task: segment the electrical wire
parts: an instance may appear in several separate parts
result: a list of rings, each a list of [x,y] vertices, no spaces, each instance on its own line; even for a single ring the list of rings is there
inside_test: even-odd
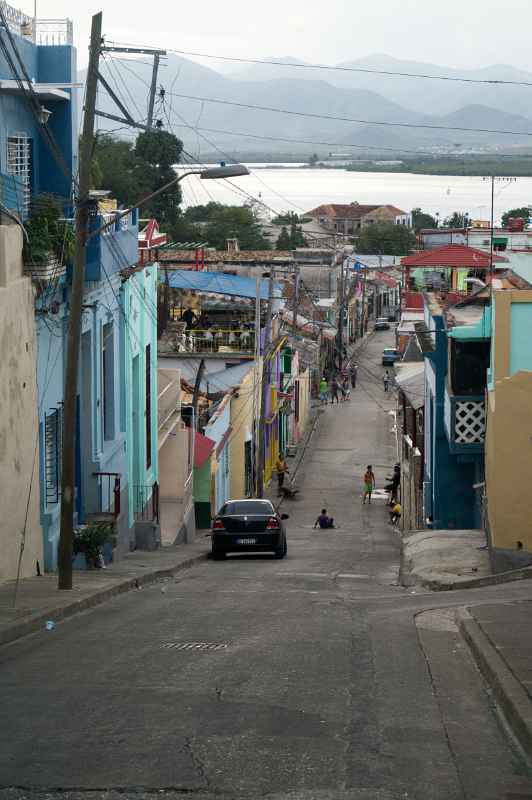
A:
[[[282,114],[306,118],[339,121],[357,124],[372,125],[413,129],[424,129],[493,134],[532,137],[532,131],[517,131],[482,128],[470,128],[462,126],[451,126],[417,123],[396,122],[377,120],[370,120],[309,112],[304,112],[267,106],[263,106],[234,101],[177,93],[171,95],[183,99],[193,100],[204,103],[208,102],[223,105]]]

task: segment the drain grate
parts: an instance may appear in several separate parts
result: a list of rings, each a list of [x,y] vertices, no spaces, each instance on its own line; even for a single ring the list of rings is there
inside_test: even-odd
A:
[[[207,650],[212,651],[217,651],[227,649],[230,643],[197,642],[167,642],[162,644],[163,649],[183,650],[196,651],[203,651]]]

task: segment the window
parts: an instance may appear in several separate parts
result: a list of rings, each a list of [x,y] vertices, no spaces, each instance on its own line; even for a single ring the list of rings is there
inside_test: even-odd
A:
[[[62,438],[62,406],[44,415],[44,455],[45,487],[45,499],[46,505],[57,504],[60,496],[61,470]]]
[[[151,407],[151,345],[147,344],[145,351],[145,419],[146,441],[146,467],[148,470],[151,466],[152,460],[152,452]]]
[[[468,341],[453,339],[451,343],[450,358],[450,381],[453,392],[458,395],[483,395],[486,386],[487,372],[490,362],[490,340]]]
[[[115,431],[114,376],[114,331],[113,322],[102,325],[102,417],[103,437],[104,441],[112,440],[115,436]]]
[[[272,505],[269,501],[255,500],[246,500],[244,501],[234,501],[226,503],[221,509],[219,513],[220,516],[233,515],[239,516],[242,515],[267,515],[274,514],[275,511]]]
[[[33,147],[33,140],[24,133],[21,133],[7,137],[7,172],[20,178],[23,184],[24,190],[24,206],[27,213],[29,207],[32,187],[33,175],[33,159],[32,155]]]

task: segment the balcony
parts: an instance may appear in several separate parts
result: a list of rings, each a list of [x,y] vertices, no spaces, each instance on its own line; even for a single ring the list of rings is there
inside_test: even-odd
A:
[[[107,229],[88,240],[86,251],[85,281],[102,281],[125,269],[136,265],[138,261],[138,211],[135,209],[123,217],[117,219],[117,214],[112,213],[95,215],[91,219],[90,229],[94,231],[111,222]]]
[[[484,448],[486,421],[485,414],[485,400],[483,395],[455,395],[446,385],[444,403],[444,425],[451,452],[456,454],[475,453],[481,453]]]
[[[229,356],[240,358],[253,358],[255,354],[255,333],[254,329],[244,328],[234,329],[213,327],[205,330],[193,328],[187,331],[183,323],[177,322],[170,322],[158,346],[160,354],[169,355],[176,353],[185,357],[190,356],[195,358],[199,354],[222,358]]]
[[[15,214],[24,221],[27,217],[27,207],[25,187],[24,183],[17,175],[0,173],[0,204]]]

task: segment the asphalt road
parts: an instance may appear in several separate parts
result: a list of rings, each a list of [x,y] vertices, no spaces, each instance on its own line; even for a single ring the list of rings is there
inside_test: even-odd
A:
[[[532,793],[526,763],[509,742],[466,650],[445,607],[530,595],[529,587],[517,584],[459,593],[412,592],[397,585],[399,542],[382,503],[361,505],[362,477],[366,464],[373,463],[380,487],[397,457],[392,415],[394,397],[384,395],[378,355],[391,336],[376,334],[359,359],[359,384],[350,402],[325,409],[297,480],[300,500],[283,506],[288,513],[288,557],[280,562],[267,555],[231,557],[222,562],[207,561],[173,579],[115,599],[48,632],[42,632],[0,650],[0,799],[64,797],[72,800],[162,797],[172,799],[222,800],[266,797],[270,800],[456,800],[500,800],[511,792]],[[311,529],[322,505],[336,518],[339,527],[331,532]]]

